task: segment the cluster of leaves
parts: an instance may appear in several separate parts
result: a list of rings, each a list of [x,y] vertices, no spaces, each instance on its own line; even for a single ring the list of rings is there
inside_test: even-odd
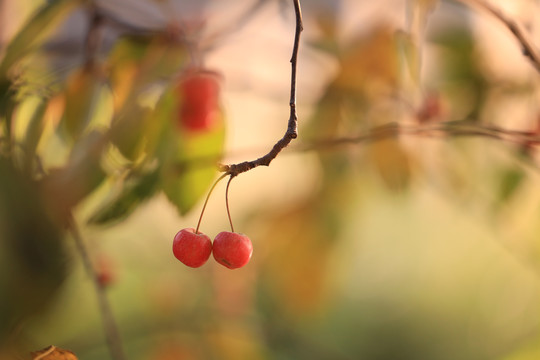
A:
[[[194,132],[181,124],[182,93],[178,90],[179,74],[189,65],[188,50],[180,34],[171,34],[168,30],[147,35],[118,37],[103,61],[94,61],[95,55],[90,56],[66,74],[56,69],[53,61],[47,61],[49,55],[40,45],[48,39],[40,35],[44,33],[43,28],[55,28],[73,9],[84,5],[69,1],[56,1],[47,5],[34,16],[9,45],[1,67],[2,95],[2,141],[4,155],[34,179],[38,179],[63,211],[69,211],[100,187],[110,187],[107,198],[90,220],[94,223],[103,223],[125,217],[143,200],[163,189],[182,214],[188,212],[205,191],[215,174],[212,166],[219,158],[223,145],[224,129],[222,118],[208,132]],[[29,42],[29,38],[42,40]]]
[[[180,33],[169,29],[147,34],[118,36],[108,52],[88,45],[86,57],[67,72],[60,68],[44,45],[68,16],[76,10],[87,11],[89,18],[94,14],[83,1],[61,1],[47,2],[22,28],[8,45],[0,66],[0,186],[3,190],[0,203],[0,227],[2,234],[2,270],[6,265],[11,271],[2,271],[0,290],[3,299],[12,299],[20,303],[21,312],[12,312],[12,304],[0,303],[2,321],[0,337],[25,313],[22,309],[26,304],[17,299],[47,299],[50,290],[56,288],[65,273],[65,257],[58,254],[63,249],[62,238],[76,208],[84,203],[91,203],[87,223],[101,225],[124,219],[143,202],[162,190],[182,214],[187,213],[205,193],[216,174],[215,165],[219,159],[224,141],[224,122],[219,108],[211,128],[195,131],[182,120],[183,93],[180,88],[181,75],[190,65],[189,50]],[[94,41],[100,28],[89,28],[88,41]],[[40,296],[32,295],[32,291],[40,291]]]

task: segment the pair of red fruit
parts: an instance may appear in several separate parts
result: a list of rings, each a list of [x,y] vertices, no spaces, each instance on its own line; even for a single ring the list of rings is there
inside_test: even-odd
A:
[[[193,228],[187,228],[179,231],[174,238],[173,245],[173,253],[175,257],[187,266],[195,268],[203,266],[212,254],[217,262],[231,269],[240,268],[247,264],[251,257],[253,248],[250,239],[245,235],[234,232],[230,215],[227,196],[230,180],[226,192],[227,211],[231,225],[231,232],[224,231],[218,234],[212,243],[209,237]],[[217,124],[219,116],[219,105],[220,81],[221,77],[218,72],[200,68],[193,68],[186,71],[181,78],[177,88],[182,100],[179,112],[180,125],[185,129],[191,132],[203,132],[212,130]],[[208,199],[215,185],[225,176],[221,176],[212,187],[209,192],[199,219],[200,224]]]
[[[194,228],[187,228],[179,231],[174,238],[173,245],[173,253],[176,258],[189,267],[197,268],[205,264],[212,253],[216,261],[221,264],[230,269],[234,269],[242,267],[248,263],[251,257],[253,249],[250,239],[245,235],[239,233],[224,231],[219,233],[215,238],[213,244],[208,236],[200,232],[196,232]]]

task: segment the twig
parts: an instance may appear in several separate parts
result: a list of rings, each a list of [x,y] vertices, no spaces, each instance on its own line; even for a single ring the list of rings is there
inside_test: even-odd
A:
[[[301,143],[289,149],[294,152],[300,152],[321,151],[342,146],[374,142],[400,136],[412,136],[436,138],[469,137],[488,138],[509,143],[526,146],[535,146],[540,145],[540,133],[533,131],[521,131],[480,124],[461,121],[452,121],[433,124],[407,125],[401,125],[397,123],[393,123],[377,126],[356,135],[324,139],[306,139]],[[216,154],[191,159],[177,164],[174,169],[179,173],[190,170],[215,166],[215,159],[220,154]],[[239,151],[233,154],[228,154],[229,157],[238,157],[242,154],[248,154],[260,150],[253,148]],[[229,174],[225,172],[224,177]]]
[[[475,124],[454,122],[453,122],[426,125],[401,125],[397,123],[387,124],[375,127],[363,133],[353,136],[328,139],[315,140],[297,148],[300,151],[311,151],[343,145],[354,145],[365,142],[373,142],[396,137],[402,135],[412,135],[428,137],[484,137],[521,145],[529,144],[531,145],[540,144],[540,135],[533,132],[514,130],[479,124]]]
[[[75,241],[78,250],[80,254],[85,268],[93,283],[99,305],[100,312],[102,319],[105,336],[112,359],[117,360],[126,360],[126,359],[117,325],[106,294],[105,288],[99,280],[99,277],[93,265],[88,251],[85,245],[77,225],[72,215],[70,215],[69,224],[69,230]]]
[[[91,68],[95,65],[96,57],[102,42],[102,34],[101,34],[103,19],[102,15],[96,10],[95,5],[90,5],[89,11],[89,15],[90,21],[88,30],[86,34],[84,53],[85,59],[85,63],[87,67]]]
[[[290,107],[290,114],[287,129],[284,135],[273,147],[267,154],[255,160],[229,165],[220,165],[219,169],[232,177],[236,176],[241,173],[248,171],[259,166],[268,166],[271,162],[292,140],[297,138],[297,123],[296,100],[297,65],[298,52],[300,39],[300,35],[303,29],[302,12],[301,14],[300,0],[293,0],[296,18],[296,25],[293,49],[292,53],[291,64]]]
[[[522,47],[523,54],[527,57],[538,72],[540,72],[540,54],[535,46],[529,38],[529,37],[517,22],[505,14],[500,10],[485,0],[456,0],[462,3],[476,5],[489,13],[494,17],[501,22],[510,30]]]

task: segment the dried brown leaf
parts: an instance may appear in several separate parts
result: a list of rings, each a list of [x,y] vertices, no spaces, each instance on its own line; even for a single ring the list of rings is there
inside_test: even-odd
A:
[[[79,360],[71,351],[59,348],[53,345],[48,347],[31,353],[32,360]]]

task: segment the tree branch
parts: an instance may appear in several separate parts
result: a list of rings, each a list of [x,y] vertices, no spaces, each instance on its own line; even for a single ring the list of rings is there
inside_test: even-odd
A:
[[[290,104],[290,114],[287,129],[284,135],[273,147],[267,154],[255,160],[229,165],[220,165],[219,169],[232,177],[236,176],[241,173],[248,171],[259,166],[268,166],[277,156],[292,140],[297,138],[297,123],[296,100],[297,66],[298,53],[301,33],[303,29],[302,12],[301,14],[300,0],[293,0],[296,18],[296,25],[293,49],[290,62],[291,66]]]
[[[524,131],[516,130],[462,121],[447,122],[413,125],[402,125],[398,123],[390,123],[374,127],[356,135],[324,139],[306,139],[301,143],[289,148],[290,152],[297,153],[319,151],[323,151],[344,146],[356,146],[402,136],[411,136],[443,139],[463,137],[478,138],[485,138],[517,145],[524,150],[529,150],[540,145],[540,130]],[[182,173],[187,168],[191,169],[215,166],[215,160],[220,154],[210,156],[198,157],[176,165],[175,171]],[[227,155],[236,157],[256,151],[258,149],[246,149],[236,153]],[[228,176],[227,171],[222,176]]]
[[[538,133],[534,132],[514,130],[479,124],[473,124],[461,122],[447,122],[427,125],[412,125],[406,126],[395,123],[386,124],[372,128],[364,133],[353,136],[328,139],[315,140],[297,148],[300,151],[311,151],[345,145],[356,145],[362,143],[374,142],[390,138],[394,138],[402,135],[438,138],[451,137],[480,137],[493,139],[524,146],[531,146],[540,144],[540,137]]]
[[[328,147],[351,144],[357,144],[365,142],[372,142],[400,136],[418,136],[435,138],[458,137],[480,137],[492,139],[520,145],[536,145],[540,144],[540,137],[538,133],[529,131],[521,131],[480,124],[474,124],[456,121],[425,125],[412,125],[406,126],[395,123],[387,124],[375,127],[362,134],[355,136],[315,141],[302,148],[307,151]]]
[[[126,359],[117,325],[109,303],[104,285],[100,282],[98,274],[94,267],[88,251],[85,245],[77,225],[72,215],[70,215],[69,224],[69,230],[75,242],[85,268],[93,283],[97,297],[98,302],[103,324],[105,336],[112,359],[117,360],[126,360]]]
[[[99,51],[102,41],[102,27],[103,19],[102,15],[98,11],[92,3],[89,8],[89,26],[86,34],[84,51],[84,55],[85,65],[92,69],[96,62],[96,57]]]
[[[509,17],[500,10],[485,0],[456,0],[460,2],[479,7],[490,14],[508,28],[520,44],[524,55],[529,59],[531,63],[538,72],[540,72],[540,55],[537,49],[531,40],[530,40],[528,35],[516,21]]]

